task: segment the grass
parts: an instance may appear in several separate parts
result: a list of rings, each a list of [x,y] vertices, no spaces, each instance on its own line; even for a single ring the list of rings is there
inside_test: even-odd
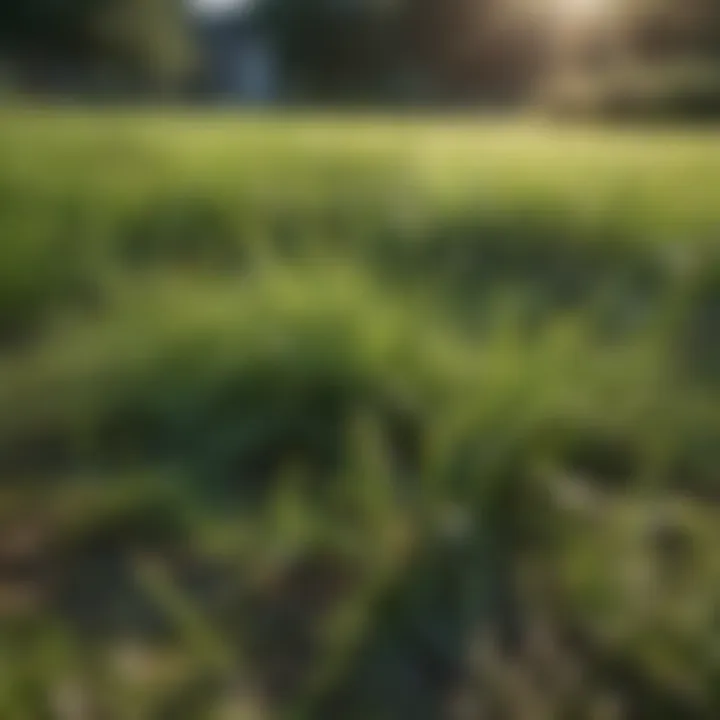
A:
[[[715,131],[623,130],[450,120],[56,111],[4,110],[0,118],[0,509],[0,716],[148,718],[417,718],[716,717],[719,705],[717,516],[720,427],[718,361],[720,144]]]

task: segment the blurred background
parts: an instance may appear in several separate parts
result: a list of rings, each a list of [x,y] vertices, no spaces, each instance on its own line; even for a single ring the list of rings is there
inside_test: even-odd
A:
[[[6,1],[0,11],[0,70],[4,94],[36,94],[76,100],[168,100],[211,103],[301,105],[317,102],[383,106],[492,105],[507,108],[536,103],[595,113],[677,113],[703,115],[717,113],[720,12],[716,0],[628,0],[447,0],[186,0],[31,0],[22,3]]]
[[[720,4],[715,0],[58,0],[0,0],[0,720],[713,720],[720,717],[720,93]]]

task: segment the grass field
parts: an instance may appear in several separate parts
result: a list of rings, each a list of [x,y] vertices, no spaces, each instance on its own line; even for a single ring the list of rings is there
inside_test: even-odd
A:
[[[0,115],[0,719],[310,718],[344,720],[607,718],[716,718],[720,713],[720,333],[720,132],[562,127],[456,119],[331,118],[13,110]]]

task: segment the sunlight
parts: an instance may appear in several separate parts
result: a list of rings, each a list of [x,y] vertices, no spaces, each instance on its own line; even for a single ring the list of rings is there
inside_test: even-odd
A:
[[[613,0],[551,0],[550,4],[554,15],[561,21],[570,22],[583,22],[595,19],[606,13],[611,7]]]

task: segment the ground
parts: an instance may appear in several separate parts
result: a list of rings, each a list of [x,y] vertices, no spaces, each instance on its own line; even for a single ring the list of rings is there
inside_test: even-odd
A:
[[[0,717],[129,717],[448,718],[606,717],[717,717],[718,524],[720,429],[717,320],[720,309],[720,136],[713,130],[584,127],[473,118],[63,111],[4,109],[0,115],[0,574]]]

